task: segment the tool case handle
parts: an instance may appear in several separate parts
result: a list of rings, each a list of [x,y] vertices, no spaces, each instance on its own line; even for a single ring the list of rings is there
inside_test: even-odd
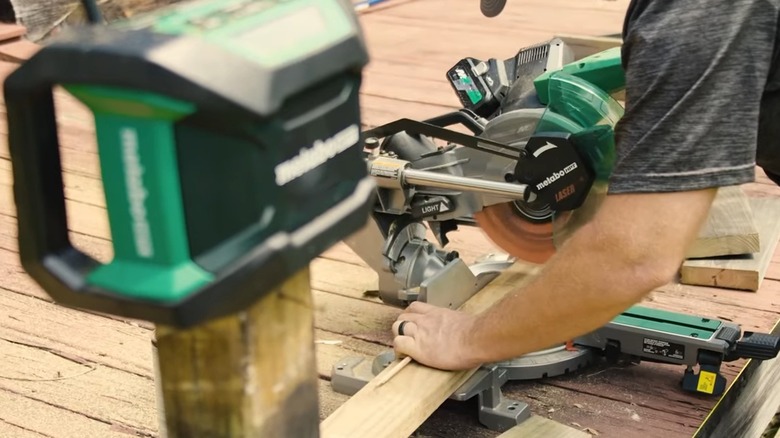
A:
[[[54,291],[64,289],[78,290],[83,287],[85,275],[100,265],[97,261],[73,246],[69,238],[61,160],[52,84],[44,80],[37,81],[12,73],[4,83],[5,101],[9,126],[8,143],[12,163],[14,183],[13,187],[17,210],[19,241],[19,252],[22,265],[45,289]]]
[[[105,265],[73,246],[70,238],[53,88],[67,83],[71,90],[80,84],[121,86],[97,69],[107,61],[96,56],[81,56],[93,52],[77,46],[47,46],[6,78],[4,88],[9,133],[8,140],[14,183],[13,190],[17,209],[19,253],[23,269],[57,302],[67,306],[151,321],[156,323],[184,328],[246,308],[296,272],[324,250],[365,224],[375,197],[375,184],[356,149],[361,147],[359,141],[350,148],[354,152],[329,161],[329,166],[316,174],[318,181],[338,181],[341,193],[332,197],[296,224],[279,228],[261,239],[242,241],[221,268],[205,270],[188,255],[186,262],[178,256],[148,263],[117,257],[117,238],[113,239],[115,260]],[[346,100],[339,94],[338,101],[344,111],[332,112],[340,124],[347,122],[359,127],[357,92],[353,91]],[[146,273],[150,266],[162,268],[151,275],[134,276],[129,287],[116,273],[127,276],[128,271],[116,261],[128,263]],[[148,209],[150,214],[170,220],[168,204],[159,201]],[[280,217],[288,217],[290,211],[301,211],[300,206],[275,205]],[[198,94],[193,102],[195,107],[208,106],[213,100]],[[154,175],[170,177],[169,164],[154,167]],[[81,62],[77,69],[65,73],[56,67]],[[170,284],[177,294],[156,294]],[[307,199],[322,198],[321,194],[314,192],[298,196]],[[330,120],[319,117],[316,126],[329,126]],[[120,291],[106,286],[106,278],[119,285]],[[156,281],[153,295],[145,287]],[[121,175],[103,175],[108,178],[121,178]],[[109,208],[109,222],[113,227],[114,223]],[[334,88],[343,83],[334,79]],[[317,113],[321,108],[311,108],[310,112]],[[158,271],[166,275],[161,281]],[[118,199],[107,196],[107,202]],[[165,230],[160,236],[170,237]],[[155,73],[167,74],[159,68]],[[150,193],[160,194],[150,187]],[[151,177],[152,168],[146,170]]]

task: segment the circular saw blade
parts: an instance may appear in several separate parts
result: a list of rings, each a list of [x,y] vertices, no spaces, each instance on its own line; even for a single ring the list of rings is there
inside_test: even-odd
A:
[[[537,205],[520,201],[499,203],[485,206],[482,210],[474,214],[475,221],[489,239],[502,250],[514,257],[530,263],[543,264],[553,256],[558,248],[574,231],[590,219],[601,202],[606,191],[601,184],[594,184],[585,203],[575,211],[555,212],[547,205]],[[488,123],[483,133],[484,137],[516,147],[522,148],[537,128],[538,121],[545,116],[545,122],[562,131],[575,132],[583,128],[564,117],[538,109],[534,110],[520,109],[502,114]],[[534,113],[538,116],[529,120],[529,115]]]
[[[552,221],[536,222],[529,221],[518,212],[513,202],[490,205],[474,215],[476,221],[478,225],[492,242],[504,251],[513,256],[531,263],[544,264],[555,252],[554,238],[553,234],[554,230]]]

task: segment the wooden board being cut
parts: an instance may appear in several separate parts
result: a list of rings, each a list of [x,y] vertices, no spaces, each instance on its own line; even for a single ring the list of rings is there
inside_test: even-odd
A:
[[[752,291],[757,291],[763,280],[780,236],[780,222],[776,219],[780,213],[780,200],[773,198],[751,198],[749,202],[762,244],[760,251],[754,254],[748,254],[708,259],[688,260],[683,263],[681,270],[681,283],[692,285],[713,286],[723,288]]]
[[[697,239],[686,254],[686,258],[704,258],[731,255],[738,255],[758,253],[760,250],[759,233],[755,223],[753,213],[747,197],[740,186],[729,186],[720,188],[713,202],[708,218]]]
[[[409,436],[459,387],[478,370],[448,371],[431,368],[412,361],[383,385],[377,384],[394,371],[393,367],[388,367],[362,388],[325,420],[321,426],[322,438],[342,438],[361,437],[388,438]],[[460,309],[469,313],[478,313],[494,304],[511,291],[521,286],[535,276],[540,269],[517,263],[504,272],[464,304]]]

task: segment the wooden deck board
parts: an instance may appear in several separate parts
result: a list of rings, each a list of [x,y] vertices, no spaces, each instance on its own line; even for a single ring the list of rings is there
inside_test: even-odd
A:
[[[0,437],[155,437],[157,429],[151,359],[151,326],[147,323],[80,312],[56,305],[22,272],[17,255],[15,211],[11,195],[11,170],[5,138],[7,131],[4,108],[0,108],[0,310],[0,427]],[[472,0],[413,0],[393,2],[361,16],[372,60],[367,68],[361,98],[364,126],[375,126],[401,117],[426,118],[456,108],[457,101],[443,75],[462,56],[509,58],[520,48],[559,34],[608,34],[620,32],[627,0],[532,0],[508,4],[504,13],[496,19],[483,18]],[[677,383],[683,368],[644,363],[624,368],[599,365],[579,373],[538,382],[511,382],[505,386],[505,396],[529,403],[533,413],[579,429],[591,428],[602,436],[665,437],[690,436],[716,400],[680,392]],[[371,357],[391,346],[390,324],[400,311],[362,293],[375,285],[375,274],[343,244],[338,244],[312,263],[312,282],[316,311],[317,369],[320,376],[320,415],[324,419],[349,398],[332,390],[329,381],[331,366],[345,356]],[[62,92],[57,94],[68,210],[75,245],[101,260],[109,260],[111,251],[90,116],[76,100]],[[652,293],[645,305],[732,320],[748,329],[768,330],[780,316],[780,249],[774,255],[760,290],[754,294],[710,288],[669,285]],[[465,403],[448,401],[419,428],[420,436],[493,438],[499,435],[479,425],[473,400]],[[466,229],[450,234],[451,243],[467,261],[495,249],[478,230]],[[758,170],[756,182],[743,187],[749,196],[780,196],[780,190]],[[743,361],[725,365],[723,371],[730,380],[740,371]],[[14,66],[0,62],[0,73],[7,74]]]

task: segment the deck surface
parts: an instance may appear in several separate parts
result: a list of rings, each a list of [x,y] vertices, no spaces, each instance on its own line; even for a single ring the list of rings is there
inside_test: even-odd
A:
[[[156,437],[157,426],[149,324],[79,312],[55,305],[21,270],[17,253],[15,209],[11,193],[11,170],[5,138],[5,114],[0,114],[0,347],[0,437],[50,437],[63,438]],[[494,20],[480,16],[477,0],[393,0],[361,15],[372,60],[367,70],[362,95],[364,122],[370,127],[402,117],[419,118],[434,116],[456,107],[457,100],[444,80],[444,72],[463,56],[508,58],[521,47],[539,42],[558,34],[606,35],[620,32],[627,0],[529,0],[510,2],[504,14]],[[717,400],[683,393],[677,388],[682,368],[644,363],[633,367],[595,367],[570,376],[538,382],[511,382],[504,387],[506,396],[529,403],[534,413],[608,437],[689,437]],[[314,297],[317,305],[316,324],[318,369],[321,379],[321,414],[323,419],[348,398],[331,390],[329,380],[331,366],[345,356],[372,356],[386,350],[391,342],[390,325],[400,311],[362,293],[374,286],[375,276],[364,263],[340,243],[312,263]],[[68,211],[74,244],[101,260],[109,260],[111,252],[90,116],[75,100],[57,93]],[[780,255],[776,253],[766,279],[757,294],[672,284],[655,291],[644,305],[711,316],[741,323],[746,330],[768,331],[780,316]],[[466,437],[494,437],[499,435],[479,425],[473,403],[446,402],[419,430],[421,436],[457,438]],[[477,230],[462,230],[452,235],[452,246],[468,259],[493,249]],[[751,196],[779,196],[780,190],[760,174],[757,182],[744,187]],[[738,373],[743,361],[723,366],[729,381]],[[1,64],[4,75],[14,66]]]

